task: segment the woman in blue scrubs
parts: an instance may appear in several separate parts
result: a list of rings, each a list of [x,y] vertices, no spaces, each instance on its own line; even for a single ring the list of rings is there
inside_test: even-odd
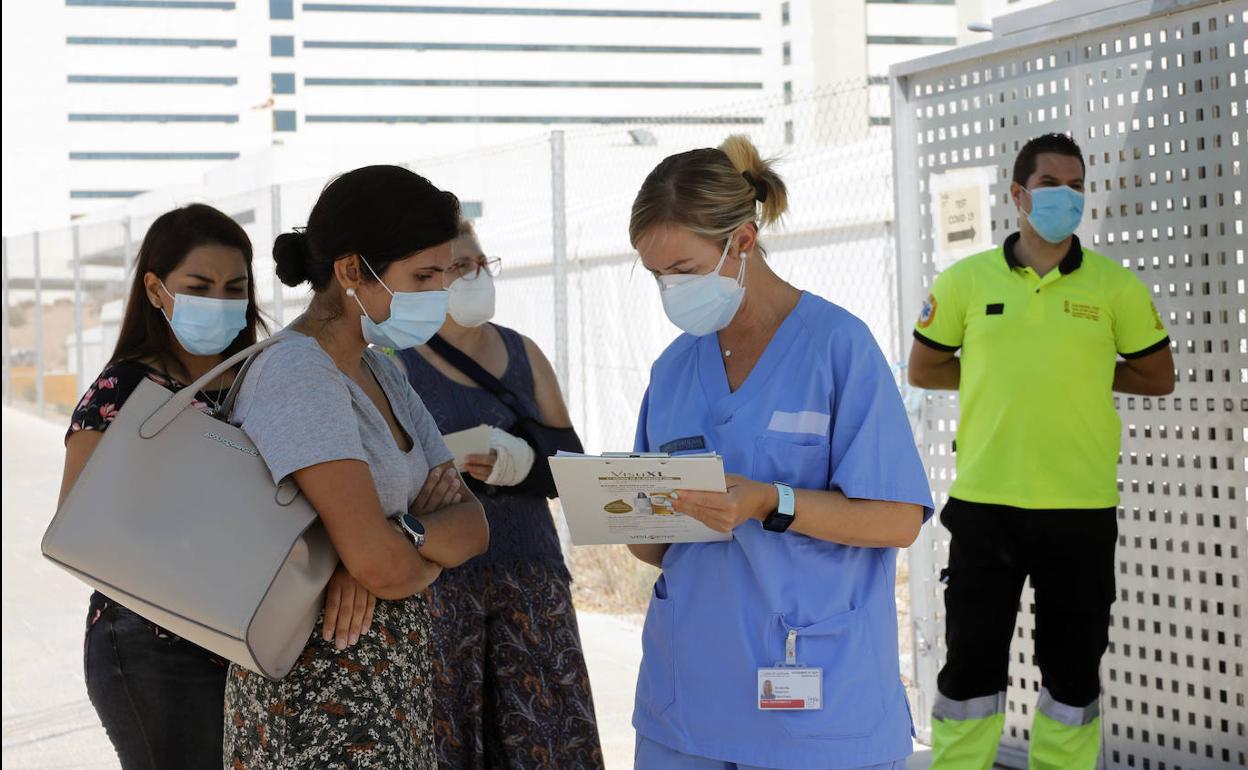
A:
[[[636,450],[677,454],[716,451],[729,474],[727,494],[679,492],[675,508],[732,537],[726,542],[629,546],[638,558],[662,568],[647,614],[634,718],[638,770],[830,770],[844,768],[903,768],[912,747],[912,724],[899,670],[894,591],[896,549],[910,545],[933,508],[927,481],[892,373],[866,325],[844,309],[786,283],[768,267],[758,231],[786,211],[786,186],[747,138],[734,135],[717,149],[700,149],[668,157],[648,175],[633,205],[629,238],[656,278],[668,317],[685,332],[655,362],[639,419]]]

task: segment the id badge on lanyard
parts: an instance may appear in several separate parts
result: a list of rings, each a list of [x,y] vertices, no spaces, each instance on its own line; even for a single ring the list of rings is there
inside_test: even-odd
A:
[[[796,654],[797,630],[789,629],[785,644],[785,661],[776,663],[774,667],[757,669],[757,702],[759,710],[822,710],[822,668],[802,666],[798,661]]]

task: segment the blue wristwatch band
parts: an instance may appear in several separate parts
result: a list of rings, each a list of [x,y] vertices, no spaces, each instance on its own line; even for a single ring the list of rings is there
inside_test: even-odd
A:
[[[787,530],[795,518],[795,494],[793,488],[781,482],[774,482],[773,485],[776,489],[778,494],[778,502],[777,509],[768,515],[762,524],[766,530],[774,532],[783,532]]]

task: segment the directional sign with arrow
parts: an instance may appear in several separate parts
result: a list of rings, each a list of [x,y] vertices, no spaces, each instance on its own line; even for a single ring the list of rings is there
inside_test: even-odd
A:
[[[931,176],[931,181],[934,246],[934,259],[937,269],[943,269],[961,257],[990,248],[990,190],[996,175],[995,167],[988,166],[953,170]]]

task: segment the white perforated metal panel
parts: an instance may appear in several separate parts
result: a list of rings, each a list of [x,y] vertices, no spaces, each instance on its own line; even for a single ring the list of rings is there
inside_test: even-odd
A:
[[[931,174],[964,167],[996,166],[989,214],[994,243],[1018,228],[1008,189],[1012,162],[1023,141],[1042,132],[1069,132],[1087,154],[1086,214],[1079,232],[1086,245],[1121,261],[1150,286],[1173,339],[1178,379],[1173,397],[1117,397],[1125,429],[1119,468],[1118,598],[1102,673],[1106,767],[1157,770],[1240,768],[1248,765],[1248,647],[1248,500],[1248,310],[1246,304],[1245,165],[1248,159],[1248,2],[1160,1],[1147,3],[1062,3],[1011,26],[1011,33],[982,46],[893,69],[902,327],[908,330],[935,274],[928,187]],[[944,659],[943,598],[937,576],[947,557],[947,532],[934,523],[911,552],[912,592],[916,637],[917,723],[927,732],[936,674]],[[1040,682],[1032,654],[1031,588],[1025,590],[1013,646],[1003,760],[1021,766]],[[917,432],[939,506],[955,473],[951,446],[958,414],[956,396],[926,394]]]

